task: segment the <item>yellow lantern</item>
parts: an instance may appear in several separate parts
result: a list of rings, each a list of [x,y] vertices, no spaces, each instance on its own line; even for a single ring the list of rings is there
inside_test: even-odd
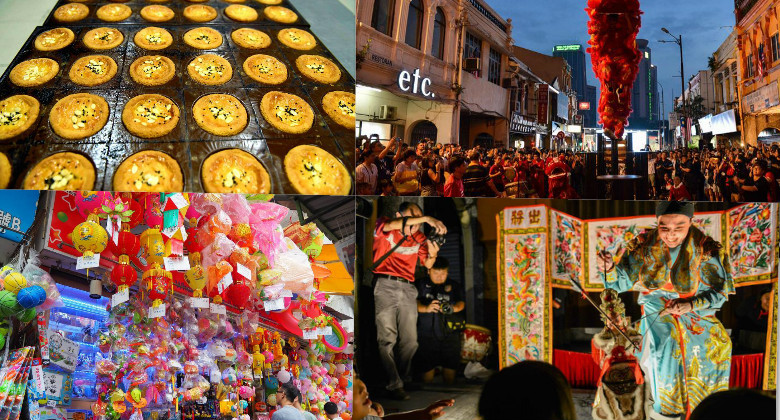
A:
[[[107,247],[108,235],[105,229],[99,224],[99,220],[97,215],[93,213],[89,215],[86,221],[76,226],[69,236],[73,243],[74,247],[86,257],[90,257],[101,252]]]
[[[207,282],[206,272],[205,271],[201,264],[201,256],[199,252],[189,253],[190,266],[192,267],[185,273],[185,277],[189,285],[193,290],[193,296],[197,298],[202,297],[202,289],[206,286]]]
[[[141,238],[141,244],[142,250],[147,262],[147,265],[157,264],[162,265],[166,256],[167,256],[165,242],[159,229],[153,228],[149,228],[142,233]]]

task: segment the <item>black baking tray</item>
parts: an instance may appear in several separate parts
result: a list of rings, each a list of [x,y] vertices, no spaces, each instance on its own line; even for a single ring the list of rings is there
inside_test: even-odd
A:
[[[234,21],[225,14],[224,9],[233,4],[218,0],[212,0],[200,3],[192,3],[182,0],[163,3],[149,3],[145,1],[137,0],[119,3],[127,5],[132,11],[131,16],[124,20],[117,22],[106,22],[96,17],[96,10],[107,4],[118,4],[115,2],[97,1],[81,2],[91,9],[87,17],[79,21],[70,23],[57,21],[54,17],[54,12],[58,7],[71,2],[61,0],[54,7],[45,21],[44,25],[49,27],[58,26],[87,25],[93,26],[105,23],[113,23],[121,25],[135,24],[165,25],[170,26],[192,24],[201,24],[208,25],[228,23],[235,25],[245,25],[268,26],[280,25],[300,27],[310,27],[309,23],[293,5],[287,0],[283,0],[280,4],[276,5],[290,9],[298,15],[298,21],[288,24],[277,22],[266,18],[263,11],[268,6],[252,0],[239,4],[251,7],[258,12],[258,19],[252,22],[242,22]],[[150,22],[141,17],[140,10],[144,7],[153,4],[158,4],[168,7],[174,11],[175,15],[173,19],[165,22]],[[193,5],[206,5],[215,9],[217,13],[216,19],[206,22],[195,22],[184,17],[183,13],[185,8]]]

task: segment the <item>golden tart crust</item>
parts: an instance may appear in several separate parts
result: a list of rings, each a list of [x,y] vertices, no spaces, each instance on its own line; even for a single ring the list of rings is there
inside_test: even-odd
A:
[[[314,116],[311,106],[304,100],[298,96],[280,91],[272,91],[265,94],[260,103],[261,112],[265,120],[274,127],[284,132],[294,134],[300,134],[309,130],[313,124]]]
[[[177,125],[179,121],[180,113],[178,106],[170,99],[162,95],[156,94],[143,94],[134,97],[127,102],[122,113],[122,120],[129,132],[139,137],[146,138],[152,138],[164,136],[172,131]]]
[[[205,27],[201,27],[199,28],[195,28],[188,31],[183,35],[184,42],[192,47],[205,50],[217,48],[223,43],[222,35],[217,31],[211,28]]]
[[[300,73],[312,80],[322,83],[336,83],[341,77],[341,72],[337,65],[330,60],[324,57],[316,55],[301,55],[296,60],[296,65]]]
[[[0,189],[5,189],[9,186],[13,168],[6,154],[4,153],[0,153]]]
[[[157,86],[165,84],[174,78],[176,73],[175,68],[175,64],[168,57],[162,56],[142,56],[135,60],[131,65],[129,71],[131,78],[137,83],[148,86]]]
[[[295,23],[298,19],[298,15],[293,11],[287,8],[280,6],[268,6],[264,9],[264,13],[267,18],[276,22],[282,23],[289,24]]]
[[[236,4],[237,3],[244,3],[248,0],[222,0],[228,3]]]
[[[109,114],[108,104],[104,98],[97,95],[85,93],[77,93],[62,98],[54,105],[50,112],[49,118],[52,129],[60,136],[67,139],[80,139],[88,137],[100,131],[107,122]]]
[[[47,58],[36,58],[21,62],[14,67],[9,75],[10,79],[15,85],[23,87],[29,87],[42,85],[53,79],[59,72],[59,64],[54,60]]]
[[[148,50],[161,50],[171,46],[173,42],[173,38],[170,32],[163,28],[155,27],[147,27],[142,29],[135,34],[134,39],[135,44],[141,48]]]
[[[40,112],[40,105],[37,99],[27,95],[13,95],[0,101],[0,140],[6,140],[21,134],[28,130],[34,124],[38,117]]]
[[[146,192],[179,192],[183,190],[183,175],[178,162],[170,156],[162,152],[150,150],[145,150],[134,154],[123,161],[117,169],[113,177],[113,191]]]
[[[248,122],[248,115],[246,109],[239,99],[231,95],[225,94],[210,94],[199,98],[193,105],[193,117],[198,125],[207,132],[221,136],[228,136],[237,134],[244,130]]]
[[[281,43],[291,48],[298,50],[312,50],[317,44],[316,40],[312,34],[303,30],[295,28],[286,28],[279,31],[278,38]]]
[[[239,47],[251,49],[261,49],[266,48],[271,45],[271,40],[270,36],[260,30],[249,28],[241,28],[231,32],[231,38]]]
[[[149,5],[141,8],[140,14],[142,17],[144,19],[151,22],[164,22],[169,21],[175,17],[175,12],[167,6],[157,5]]]
[[[96,15],[99,19],[104,21],[111,22],[118,22],[124,20],[128,18],[132,15],[132,10],[127,5],[121,4],[109,4],[102,6],[97,10]]]
[[[207,22],[213,20],[217,17],[217,11],[213,7],[205,5],[191,5],[186,7],[183,11],[183,15],[188,19],[195,22]]]
[[[233,73],[231,64],[224,58],[218,55],[212,54],[204,54],[195,58],[188,64],[187,69],[189,76],[195,81],[201,84],[208,85],[219,85],[229,82]]]
[[[83,42],[89,48],[95,50],[110,50],[122,44],[124,37],[122,32],[114,28],[107,28],[103,27],[90,30],[84,35]]]
[[[111,57],[103,55],[91,55],[77,59],[72,65],[69,72],[69,77],[75,83],[84,86],[94,86],[105,83],[112,79],[117,74],[117,64]]]
[[[257,20],[259,16],[256,10],[249,6],[241,5],[234,4],[229,6],[225,9],[225,15],[231,19],[235,21],[242,22],[252,22]]]
[[[267,5],[277,5],[282,3],[282,0],[254,0],[257,1],[259,3]]]
[[[288,152],[284,159],[285,172],[289,181],[298,194],[334,195],[347,195],[351,189],[351,180],[348,172],[344,165],[332,155],[319,147],[307,145],[302,145],[294,148]]]
[[[89,13],[89,9],[86,5],[78,3],[68,3],[57,8],[52,16],[59,22],[75,22],[83,19],[87,17]]]
[[[53,28],[55,29],[48,30],[41,33],[36,37],[35,44],[35,48],[40,51],[52,51],[61,49],[71,44],[75,39],[75,35],[72,30],[65,28]]]
[[[288,74],[287,67],[281,61],[270,55],[257,54],[249,57],[243,62],[243,68],[246,74],[252,79],[261,83],[272,85],[277,85],[282,83],[287,80]]]
[[[355,108],[356,98],[354,92],[340,91],[333,91],[324,95],[322,102],[323,108],[329,117],[333,119],[338,124],[346,128],[354,129],[355,125]]]
[[[22,183],[22,188],[30,190],[93,190],[95,181],[95,168],[88,158],[78,153],[66,152],[60,152],[44,158],[28,171]]]
[[[205,192],[215,193],[269,193],[271,189],[271,182],[269,174],[261,163],[252,155],[240,149],[228,149],[214,153],[206,158],[201,169],[201,176]]]

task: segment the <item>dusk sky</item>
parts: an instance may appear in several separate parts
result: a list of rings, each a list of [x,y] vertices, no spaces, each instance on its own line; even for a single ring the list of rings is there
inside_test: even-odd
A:
[[[677,97],[681,94],[680,74],[679,47],[673,43],[664,44],[656,41],[672,39],[660,29],[665,26],[673,35],[682,35],[686,80],[697,71],[707,69],[707,59],[720,45],[730,33],[734,24],[733,0],[647,0],[639,2],[642,12],[642,24],[638,38],[648,39],[653,53],[653,62],[658,68],[659,83],[664,87],[665,113],[671,112],[672,90]],[[588,16],[584,10],[588,1],[563,0],[529,1],[505,0],[486,0],[490,6],[504,18],[511,18],[513,26],[512,35],[515,44],[551,56],[554,44],[582,44],[586,49],[588,39],[587,26]],[[590,65],[590,58],[587,54],[588,84],[599,86]]]

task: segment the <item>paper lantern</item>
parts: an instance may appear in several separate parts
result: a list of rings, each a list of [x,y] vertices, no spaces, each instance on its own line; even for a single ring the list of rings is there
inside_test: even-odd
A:
[[[248,249],[250,254],[257,252],[258,247],[250,226],[248,223],[238,223],[233,226],[229,235],[229,238],[235,242],[240,247],[244,247]]]
[[[17,294],[17,300],[20,306],[26,309],[30,309],[40,305],[45,302],[47,296],[45,291],[42,287],[37,285],[32,286],[23,288]]]
[[[118,287],[120,293],[137,282],[137,271],[127,263],[129,261],[127,255],[122,255],[120,258],[120,264],[115,266],[110,275],[111,279]]]
[[[2,290],[4,291],[0,291],[0,314],[6,317],[10,317],[15,315],[25,310],[18,303],[15,295],[7,290]]]
[[[128,223],[131,228],[139,225],[144,222],[144,213],[143,208],[137,200],[133,198],[133,194],[129,193],[122,193],[121,196],[122,201],[125,203],[128,209],[134,211],[129,217],[130,219]]]
[[[4,289],[16,295],[19,291],[27,286],[27,281],[25,277],[21,273],[17,272],[12,272],[6,276],[4,280]]]
[[[118,234],[118,239],[116,244],[110,241],[110,247],[113,253],[118,256],[125,255],[134,256],[138,254],[140,247],[140,240],[138,236],[129,231],[129,227],[128,224],[123,224],[122,229]]]
[[[206,245],[207,244],[198,240],[198,233],[199,229],[198,224],[198,220],[194,218],[189,219],[190,228],[186,229],[187,234],[187,238],[184,242],[184,247],[192,253],[197,252],[201,252]]]
[[[232,272],[233,270],[231,266],[228,262],[223,260],[218,262],[216,265],[207,267],[207,273],[208,283],[207,288],[209,297],[214,299],[218,303],[222,302],[222,295],[219,291],[218,285],[221,279]]]
[[[155,264],[162,266],[165,256],[167,256],[165,252],[165,244],[161,232],[155,228],[149,228],[142,233],[140,240],[140,246],[148,266]]]
[[[112,194],[109,192],[81,191],[76,191],[74,197],[74,202],[79,213],[82,217],[87,218],[89,214],[95,213],[99,209],[100,209],[104,202],[112,199]]]
[[[160,194],[147,194],[144,199],[144,221],[147,226],[161,226],[163,222],[162,204],[160,200]]]
[[[247,284],[249,281],[240,276],[237,280],[234,274],[234,283],[228,287],[225,293],[226,301],[240,310],[244,309],[250,297],[251,291]]]
[[[86,221],[77,225],[71,233],[70,237],[73,243],[74,247],[86,257],[90,257],[103,251],[107,247],[108,236],[106,230],[99,224],[99,220],[97,215],[93,213],[89,215]]]
[[[154,300],[153,301],[152,307],[158,307],[166,297],[169,290],[172,277],[171,273],[161,268],[160,264],[153,263],[150,269],[144,272],[142,279],[144,283],[150,299]]]
[[[193,297],[202,297],[203,293],[203,289],[207,283],[206,273],[201,264],[201,256],[199,252],[195,252],[190,254],[189,253],[190,269],[185,273],[185,277],[189,285],[193,290]]]

